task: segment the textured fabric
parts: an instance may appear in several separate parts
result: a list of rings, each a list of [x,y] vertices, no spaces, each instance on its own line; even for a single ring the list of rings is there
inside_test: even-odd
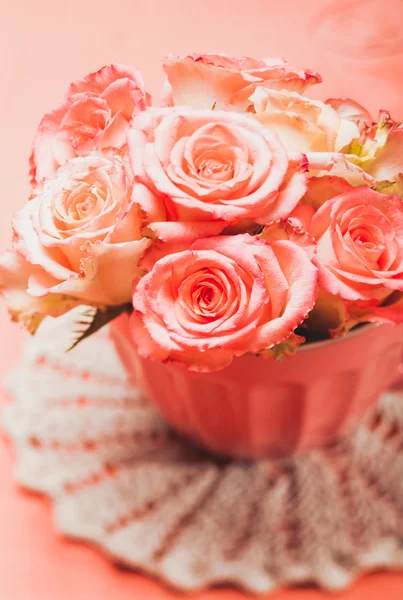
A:
[[[66,354],[63,349],[69,346],[70,315],[55,321],[49,320],[27,346],[19,365],[9,377],[7,387],[16,400],[5,410],[4,425],[16,449],[16,480],[24,487],[48,495],[53,501],[57,528],[67,536],[95,544],[114,561],[147,572],[179,588],[191,591],[226,581],[252,592],[270,591],[281,585],[312,581],[325,588],[342,589],[361,572],[378,568],[403,568],[403,395],[398,392],[388,393],[360,429],[330,448],[285,461],[263,461],[254,463],[218,461],[172,435],[135,383],[128,381],[105,330]]]

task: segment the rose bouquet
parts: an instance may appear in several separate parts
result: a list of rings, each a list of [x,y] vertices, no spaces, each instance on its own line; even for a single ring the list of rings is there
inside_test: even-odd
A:
[[[195,372],[217,371],[229,365],[235,357],[250,353],[270,358],[291,354],[303,342],[341,336],[363,322],[398,323],[403,321],[403,130],[384,110],[376,123],[367,111],[352,100],[314,100],[305,95],[307,88],[322,81],[317,73],[293,70],[284,60],[237,59],[214,54],[167,58],[163,63],[166,79],[159,108],[152,105],[140,74],[130,66],[110,65],[71,84],[61,105],[43,117],[35,136],[30,162],[32,190],[29,201],[14,216],[12,249],[1,258],[0,289],[11,316],[33,333],[45,316],[58,316],[80,304],[86,307],[74,333],[74,344],[124,312],[130,315],[130,333],[139,357],[184,365]]]

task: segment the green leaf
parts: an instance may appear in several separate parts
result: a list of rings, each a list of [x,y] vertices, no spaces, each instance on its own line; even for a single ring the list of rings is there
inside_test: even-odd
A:
[[[125,312],[129,314],[132,310],[132,306],[129,302],[124,304],[115,306],[110,306],[105,309],[89,306],[85,308],[78,321],[75,322],[75,328],[73,332],[73,342],[67,350],[68,352],[75,348],[78,344]]]

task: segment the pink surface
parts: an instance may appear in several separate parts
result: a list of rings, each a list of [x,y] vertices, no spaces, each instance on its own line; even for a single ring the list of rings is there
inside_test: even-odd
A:
[[[298,66],[319,70],[326,82],[314,93],[325,96],[353,96],[373,111],[386,106],[395,118],[403,118],[401,73],[403,69],[403,44],[400,24],[403,10],[402,0],[390,0],[386,3],[375,0],[306,1],[302,5],[300,0],[186,0],[145,0],[115,0],[109,3],[92,0],[72,0],[62,3],[49,0],[1,2],[0,37],[1,74],[0,117],[1,142],[0,150],[2,182],[1,190],[0,251],[7,246],[10,235],[9,224],[13,211],[25,201],[28,192],[27,159],[35,128],[43,113],[58,104],[69,81],[112,60],[134,64],[145,74],[149,90],[156,94],[161,80],[158,61],[166,52],[183,53],[194,51],[224,51],[238,55],[265,56],[283,55]],[[91,550],[61,540],[55,535],[45,502],[18,494],[11,481],[10,454],[2,444],[0,448],[0,473],[3,481],[0,500],[0,600],[91,600],[160,599],[172,597],[165,591],[145,578],[115,570]],[[378,600],[381,596],[392,600],[401,600],[403,591],[403,575],[381,575],[366,578],[351,591],[341,596],[345,600]],[[18,328],[11,326],[2,307],[0,313],[0,375],[6,372],[16,359],[21,338]],[[274,600],[320,600],[322,593],[305,590],[277,594]],[[211,600],[243,597],[229,592],[213,592],[203,597]]]

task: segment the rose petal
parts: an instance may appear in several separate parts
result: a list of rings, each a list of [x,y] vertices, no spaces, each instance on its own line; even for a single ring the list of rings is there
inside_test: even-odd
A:
[[[343,178],[334,176],[324,175],[320,177],[311,177],[308,179],[307,190],[303,200],[304,204],[307,204],[313,207],[316,212],[324,203],[333,198],[342,194],[345,194],[354,189],[352,185]]]
[[[14,251],[7,251],[0,259],[0,293],[13,320],[21,322],[30,333],[34,333],[40,323],[45,316],[59,316],[70,310],[75,306],[79,304],[74,298],[59,294],[49,294],[39,297],[35,297],[28,292],[29,279],[40,271],[40,268],[30,265],[21,254]]]
[[[71,105],[71,100],[68,100],[53,111],[45,115],[42,119],[39,126],[33,143],[33,147],[30,158],[31,171],[31,180],[36,183],[44,180],[52,176],[60,165],[55,156],[63,154],[67,159],[74,156],[74,151],[64,139],[58,135],[62,120],[66,112]],[[58,145],[62,147],[58,153],[57,149]]]
[[[117,305],[131,301],[133,282],[143,274],[138,265],[147,248],[151,245],[151,240],[145,238],[130,242],[110,244],[100,241],[93,243],[88,242],[85,246],[86,254],[81,263],[81,274],[71,276],[65,281],[53,287],[51,292],[68,294],[77,298],[84,302],[89,302],[101,305]]]
[[[301,91],[307,86],[321,81],[320,76],[309,71],[297,71],[290,69],[284,61],[266,59],[262,61],[248,58],[237,59],[223,55],[213,54],[195,55],[180,57],[169,56],[164,60],[163,67],[172,88],[173,101],[175,105],[186,105],[196,109],[210,108],[214,106],[218,109],[229,108],[241,111],[246,110],[250,104],[249,97],[257,85],[264,85],[278,89],[294,89]]]
[[[133,93],[135,98],[138,98],[138,91],[142,92],[142,98],[139,98],[139,102],[143,102],[150,105],[150,99],[147,94],[144,98],[144,81],[140,72],[130,66],[118,64],[112,64],[103,67],[99,70],[93,73],[88,74],[83,78],[71,83],[67,93],[67,98],[78,93],[93,93],[101,96],[110,86],[121,80],[125,82],[129,82],[129,88],[131,93]],[[115,104],[115,111],[119,109]]]
[[[394,126],[389,132],[386,143],[377,154],[374,161],[369,165],[368,170],[374,179],[378,181],[384,181],[382,180],[392,181],[394,180],[403,173],[403,127]]]
[[[177,242],[182,243],[191,243],[200,238],[215,236],[221,233],[226,225],[226,223],[221,221],[217,221],[213,222],[163,222],[151,223],[149,227],[157,238],[164,242],[173,243]]]
[[[358,126],[360,132],[364,130],[368,127],[373,124],[374,121],[370,113],[363,107],[361,105],[350,99],[344,99],[332,98],[325,101],[325,103],[331,106],[342,119],[349,121]]]
[[[13,244],[14,248],[23,255],[31,264],[41,266],[48,274],[57,279],[64,279],[70,277],[72,273],[70,266],[66,258],[62,253],[59,248],[52,248],[42,245],[38,236],[38,232],[34,230],[33,221],[34,217],[39,215],[39,203],[37,199],[33,199],[14,215],[13,220],[14,239]]]
[[[317,270],[309,259],[305,252],[294,243],[287,241],[277,241],[272,244],[272,248],[289,285],[288,301],[281,316],[259,326],[256,331],[253,342],[252,351],[258,352],[259,350],[268,349],[288,338],[303,321],[313,307],[318,293],[317,276]]]
[[[352,163],[342,153],[332,152],[308,153],[306,154],[309,165],[309,169],[312,176],[330,175],[343,178],[349,183],[354,186],[369,184],[373,181],[373,177],[359,166]]]

